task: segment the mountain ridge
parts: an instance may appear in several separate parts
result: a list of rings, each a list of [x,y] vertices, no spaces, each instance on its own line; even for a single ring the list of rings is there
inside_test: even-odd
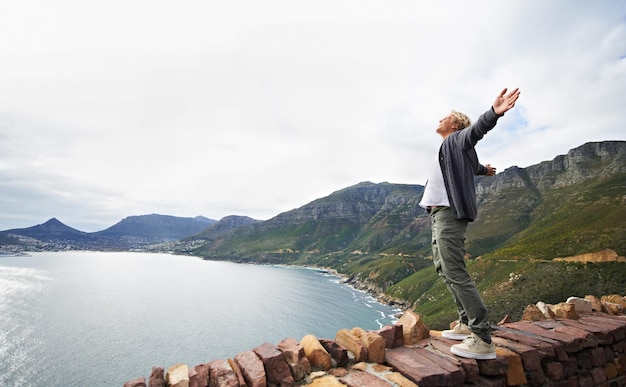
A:
[[[69,227],[63,232],[39,225],[28,228],[1,231],[1,235],[20,235],[47,240],[58,239],[88,241],[96,246],[102,240],[104,249],[118,244],[120,248],[131,248],[156,243],[197,240],[202,246],[184,252],[212,259],[243,259],[250,261],[285,263],[318,254],[337,254],[353,251],[364,253],[402,254],[426,257],[430,249],[430,228],[428,216],[418,205],[424,187],[420,185],[362,182],[263,221],[257,221],[252,218],[233,216],[217,221],[203,217],[183,218],[157,214],[130,216],[102,231],[87,233]],[[562,203],[570,203],[572,208],[592,202],[595,209],[618,207],[614,214],[604,214],[602,219],[611,219],[607,231],[613,241],[622,234],[621,212],[626,171],[626,141],[608,141],[587,143],[571,150],[565,155],[557,155],[554,159],[524,168],[513,166],[492,177],[478,177],[476,181],[479,209],[478,218],[468,226],[468,251],[473,257],[491,253],[503,247],[512,248],[512,244],[522,241],[527,245],[537,241],[532,231],[549,222],[553,233],[558,233],[559,216],[582,223],[574,214],[566,212]],[[574,246],[570,249],[546,249],[544,253],[559,257],[585,252]],[[595,246],[600,248],[611,247],[623,255],[624,243],[613,246]],[[598,224],[598,215],[587,215]]]
[[[218,241],[214,241],[197,250],[198,255],[210,258],[221,257],[231,259],[235,254],[254,255],[258,261],[276,261],[278,251],[288,251],[293,256],[285,258],[292,261],[294,252],[304,255],[308,252],[327,253],[345,250],[357,250],[370,253],[413,254],[428,256],[430,249],[430,228],[428,216],[418,205],[423,189],[422,185],[409,185],[364,182],[336,191],[325,197],[257,224],[236,229]],[[468,249],[473,256],[483,255],[501,247],[534,223],[556,211],[568,202],[577,207],[594,197],[582,198],[581,193],[603,197],[603,189],[614,197],[607,203],[596,203],[596,208],[606,208],[621,203],[620,189],[625,191],[626,161],[626,142],[587,143],[553,159],[527,168],[512,167],[493,177],[477,177],[478,218],[468,227]],[[568,249],[548,249],[544,254],[569,255]],[[612,247],[622,254],[626,246],[621,243]],[[610,231],[619,234],[623,224],[613,218],[619,227]]]
[[[31,246],[35,245],[37,250],[42,249],[132,249],[152,244],[176,240],[192,235],[213,224],[218,222],[202,216],[191,218],[176,217],[167,215],[152,214],[148,215],[129,216],[112,226],[104,230],[90,233],[81,231],[66,225],[56,218],[52,218],[42,224],[30,227],[0,231],[0,248],[8,245],[12,246],[24,243]]]

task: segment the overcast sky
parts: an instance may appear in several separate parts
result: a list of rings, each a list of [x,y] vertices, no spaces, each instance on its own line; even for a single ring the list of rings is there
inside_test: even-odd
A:
[[[626,1],[525,0],[509,1],[224,1],[109,0],[105,1],[19,1],[5,1],[0,7],[0,230],[34,226],[55,217],[72,227],[89,232],[102,230],[129,216],[155,213],[185,217],[201,215],[217,220],[231,214],[267,219],[363,181],[423,184],[441,140],[435,132],[439,120],[455,108],[475,119],[489,107],[501,89],[520,87],[522,93],[517,104],[477,146],[481,163],[495,165],[500,172],[512,166],[526,167],[553,158],[589,141],[626,140]]]

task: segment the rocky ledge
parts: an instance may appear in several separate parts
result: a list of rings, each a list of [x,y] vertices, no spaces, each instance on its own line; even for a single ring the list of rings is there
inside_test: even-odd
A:
[[[507,317],[492,328],[497,357],[492,360],[476,360],[457,357],[450,352],[450,348],[455,342],[441,337],[441,332],[429,330],[417,313],[406,311],[397,323],[375,331],[366,331],[360,328],[344,329],[337,332],[334,339],[319,339],[309,334],[298,341],[292,338],[285,339],[277,345],[266,343],[228,359],[215,360],[192,367],[179,363],[168,368],[154,367],[147,383],[144,377],[126,382],[123,387],[189,387],[342,386],[357,387],[471,386],[568,386],[575,387],[598,386],[626,386],[626,298],[620,295],[601,297],[571,298],[557,305],[537,304],[528,306],[521,321],[512,323]]]

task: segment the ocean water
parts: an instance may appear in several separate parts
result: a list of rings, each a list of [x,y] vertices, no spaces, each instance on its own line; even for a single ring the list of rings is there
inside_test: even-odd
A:
[[[143,376],[147,379],[153,366],[168,367],[181,362],[193,366],[213,360],[228,358],[266,342],[276,344],[289,336],[299,341],[307,333],[321,338],[333,338],[339,329],[356,327],[376,329],[395,322],[398,310],[379,303],[372,297],[345,284],[338,277],[314,269],[251,265],[202,260],[198,258],[163,254],[91,252],[54,252],[15,257],[0,257],[0,386],[122,386],[124,382]]]

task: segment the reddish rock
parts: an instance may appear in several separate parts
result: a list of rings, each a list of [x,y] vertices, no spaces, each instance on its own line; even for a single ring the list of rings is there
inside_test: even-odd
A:
[[[336,376],[330,375],[324,375],[326,376],[321,376],[314,379],[306,386],[311,387],[344,387],[346,386],[335,377]]]
[[[566,302],[574,305],[575,309],[578,314],[585,313],[592,313],[593,309],[592,302],[589,300],[578,297],[569,297]]]
[[[591,375],[593,379],[594,385],[599,386],[603,384],[606,380],[606,376],[605,372],[603,368],[595,368],[591,370]]]
[[[350,331],[353,335],[359,338],[359,339],[366,334],[366,332],[363,328],[357,327],[355,327],[350,330]]]
[[[382,337],[378,334],[374,332],[366,332],[361,336],[361,340],[367,349],[368,356],[367,361],[374,363],[383,363],[385,355],[385,343]]]
[[[509,349],[520,355],[523,365],[525,370],[541,370],[541,364],[539,355],[537,350],[533,347],[498,337],[492,337],[493,342],[498,346]]]
[[[576,358],[577,357],[571,357],[566,360],[561,362],[563,369],[563,373],[564,377],[569,377],[573,376],[578,375],[580,371],[578,366],[578,362]]]
[[[268,385],[279,385],[283,387],[293,386],[295,381],[291,374],[290,369],[278,347],[269,343],[263,343],[263,344],[253,349],[253,350],[261,360],[264,367]]]
[[[563,368],[561,363],[557,362],[551,362],[544,365],[544,370],[547,377],[554,381],[557,381],[562,380],[563,376]]]
[[[215,360],[208,363],[209,367],[209,387],[240,387],[240,384],[235,373],[229,364],[227,360]]]
[[[124,383],[123,387],[146,387],[146,382],[144,377],[141,377]]]
[[[354,354],[355,360],[356,362],[367,361],[368,355],[367,348],[360,338],[356,336],[350,331],[346,329],[340,329],[336,334],[335,341],[347,349]]]
[[[588,295],[583,298],[591,303],[592,311],[601,312],[603,311],[603,307],[602,304],[601,299],[595,296],[591,295]]]
[[[589,349],[592,361],[592,365],[595,367],[604,367],[607,363],[605,352],[603,348],[592,348],[590,349]]]
[[[390,387],[390,383],[371,374],[370,373],[356,370],[352,370],[351,372],[338,379],[348,387]]]
[[[483,387],[505,387],[506,383],[505,378],[501,376],[497,377],[491,376],[483,376],[481,375],[477,383],[478,386]]]
[[[500,347],[496,347],[496,352],[498,357],[504,357],[507,361],[507,369],[505,377],[508,386],[526,385],[528,382],[525,373],[521,356],[515,352],[507,348]]]
[[[508,363],[507,359],[503,357],[498,354],[498,350],[496,350],[497,357],[494,359],[477,361],[481,376],[482,375],[489,376],[493,376],[506,375],[508,371]]]
[[[402,326],[403,331],[404,345],[409,345],[414,344],[421,340],[430,337],[430,330],[426,326],[420,316],[414,312],[410,311],[406,311],[401,317],[396,324]]]
[[[608,302],[604,301],[602,302],[604,310],[607,314],[612,315],[619,315],[624,313],[624,306],[620,304],[616,303]]]
[[[626,300],[623,296],[615,294],[611,295],[602,296],[600,301],[607,302],[617,304],[622,305],[620,306],[626,307]]]
[[[455,385],[458,380],[464,380],[465,374],[460,363],[456,358],[450,358],[439,351],[433,351],[432,347],[419,345],[414,348],[419,355],[437,365],[450,375],[451,379]],[[430,340],[425,340],[417,344],[430,343]]]
[[[197,375],[197,386],[200,387],[208,387],[209,383],[209,367],[208,363],[203,363],[205,364],[200,364],[195,366],[194,369]]]
[[[319,341],[314,335],[306,335],[301,339],[300,343],[304,349],[305,355],[308,359],[311,365],[312,369],[319,370],[326,370],[330,369],[332,365],[332,361],[330,356]]]
[[[584,317],[580,320],[563,320],[559,321],[565,326],[569,326],[583,330],[587,332],[592,333],[597,340],[599,345],[607,345],[613,343],[613,336],[610,332],[610,329],[606,327],[602,327],[594,325],[586,324],[582,321]]]
[[[545,319],[545,317],[543,313],[540,308],[536,305],[527,305],[524,310],[521,319],[524,321],[539,321]]]
[[[396,325],[388,325],[374,332],[378,333],[383,339],[385,344],[385,348],[393,348],[404,345],[403,342],[403,337],[402,326]]]
[[[278,349],[282,352],[283,356],[291,371],[292,375],[296,381],[300,381],[311,372],[311,365],[308,359],[305,355],[304,349],[302,345],[292,338],[288,338],[281,341],[278,345]]]
[[[385,362],[409,379],[420,386],[439,386],[456,385],[461,384],[464,380],[464,375],[459,366],[455,372],[442,368],[440,365],[447,361],[443,356],[437,360],[437,364],[424,355],[429,351],[421,347],[405,347],[389,349],[386,353]],[[455,364],[450,362],[448,365]]]
[[[400,387],[418,387],[417,385],[400,373],[398,372],[389,372],[391,373],[386,373],[382,375],[386,379],[390,382],[395,386]]]
[[[553,311],[554,306],[552,306],[548,305],[541,301],[540,301],[536,303],[536,305],[542,313],[546,319],[548,319],[552,320],[556,318],[556,316]]]
[[[591,333],[585,330],[576,327],[560,324],[552,329],[556,332],[562,333],[579,338],[584,348],[594,348],[598,346],[599,342],[597,338]]]
[[[148,387],[166,387],[164,368],[160,367],[153,367],[149,378]]]
[[[510,323],[505,326],[512,327],[531,334],[536,335],[544,339],[550,339],[554,341],[562,343],[562,347],[568,352],[575,352],[579,351],[583,348],[581,339],[570,335],[553,331],[549,329],[545,329],[538,325],[526,322]],[[554,346],[555,351],[558,349]]]
[[[256,353],[252,351],[244,351],[244,352],[237,354],[234,358],[235,363],[237,364],[242,373],[248,387],[267,387],[267,379],[262,360],[258,357]]]
[[[562,302],[553,306],[552,310],[557,318],[567,319],[571,319],[575,320],[579,318],[576,308],[574,304],[566,303],[567,302]]]
[[[492,336],[503,338],[510,341],[518,342],[536,349],[542,362],[544,358],[551,359],[555,357],[555,346],[561,346],[561,343],[555,340],[540,338],[520,330],[509,328],[510,323],[503,326],[499,327],[492,332]]]
[[[229,358],[227,361],[231,368],[235,373],[238,382],[240,386],[246,386],[246,383],[242,373],[241,370],[237,364],[233,359]]]
[[[168,386],[175,387],[189,387],[189,370],[187,364],[175,364],[169,368],[166,375],[166,379]]]
[[[617,317],[613,317],[605,314],[594,314],[592,315],[585,315],[581,320],[582,323],[603,327],[609,329],[611,334],[613,335],[613,342],[619,342],[625,339],[626,335],[626,320]]]
[[[477,361],[473,359],[458,357],[450,352],[450,347],[459,342],[437,337],[430,336],[432,337],[428,340],[424,340],[424,345],[434,351],[439,352],[450,359],[454,359],[459,363],[465,374],[465,382],[476,383],[478,380],[480,372],[478,366]]]
[[[319,341],[335,363],[335,367],[348,367],[350,360],[347,348],[333,340],[327,339],[319,339]]]
[[[188,367],[188,387],[199,387],[198,375],[197,372],[194,367],[190,367],[189,369]]]
[[[547,380],[543,370],[529,370],[531,371],[526,371],[526,373],[529,383],[530,386],[543,386],[546,384]]]

